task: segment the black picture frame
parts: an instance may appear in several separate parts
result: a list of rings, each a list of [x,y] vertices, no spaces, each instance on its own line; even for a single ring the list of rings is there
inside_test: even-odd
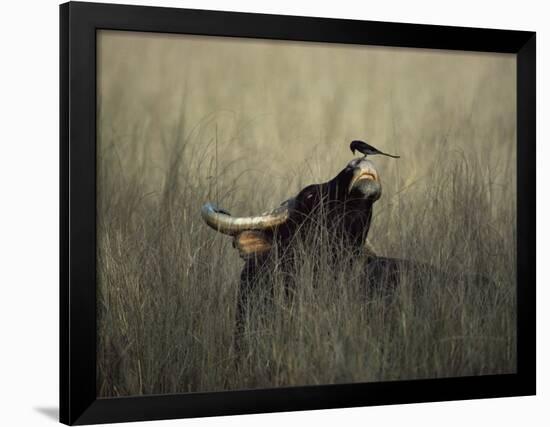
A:
[[[534,32],[347,20],[108,4],[70,2],[60,5],[60,421],[69,425],[193,417],[436,401],[530,395],[536,392],[535,361],[535,221],[536,37]],[[97,399],[96,394],[96,42],[96,31],[101,29],[272,39],[405,47],[512,53],[517,55],[517,359],[517,373],[513,374],[437,379],[295,387],[221,392],[160,395]]]

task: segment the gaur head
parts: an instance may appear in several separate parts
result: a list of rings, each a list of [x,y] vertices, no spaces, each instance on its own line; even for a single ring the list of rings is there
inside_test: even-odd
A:
[[[327,224],[333,236],[353,247],[364,248],[372,214],[373,203],[381,197],[381,185],[378,172],[374,164],[365,158],[351,160],[336,177],[325,183],[311,185],[303,189],[294,197],[286,201],[274,210],[256,216],[244,217],[232,217],[228,212],[209,203],[205,204],[202,209],[202,217],[209,226],[218,231],[234,237],[234,245],[244,259],[248,259],[269,254],[276,242],[280,248],[288,245],[297,232],[306,233],[313,226],[322,223]]]

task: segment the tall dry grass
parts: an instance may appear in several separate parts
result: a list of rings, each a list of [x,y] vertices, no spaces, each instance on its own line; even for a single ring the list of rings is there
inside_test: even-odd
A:
[[[97,387],[99,397],[330,383],[442,377],[513,372],[516,366],[515,293],[515,111],[513,58],[435,52],[293,45],[250,41],[244,45],[201,38],[103,33],[100,37],[98,119],[98,348]],[[440,274],[424,277],[421,284],[406,275],[393,300],[374,293],[365,300],[361,260],[354,259],[333,269],[322,246],[315,258],[303,254],[293,273],[296,285],[292,299],[286,296],[281,276],[276,270],[271,278],[274,294],[264,287],[252,295],[239,354],[233,348],[238,281],[242,263],[228,238],[206,227],[199,215],[201,205],[210,200],[238,214],[261,212],[294,195],[304,185],[333,178],[351,157],[346,143],[367,134],[373,144],[402,155],[399,161],[374,158],[379,168],[384,192],[376,207],[369,237],[380,254],[415,260],[435,266]],[[477,274],[493,279],[489,289],[472,284],[471,277]]]

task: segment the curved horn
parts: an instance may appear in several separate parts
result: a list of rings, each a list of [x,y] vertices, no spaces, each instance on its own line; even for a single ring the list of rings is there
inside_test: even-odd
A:
[[[212,228],[222,233],[230,235],[234,235],[247,230],[263,230],[275,228],[285,223],[289,217],[289,210],[292,199],[285,202],[279,207],[269,212],[264,213],[258,216],[244,217],[233,217],[227,212],[210,203],[205,204],[201,210],[202,219]]]

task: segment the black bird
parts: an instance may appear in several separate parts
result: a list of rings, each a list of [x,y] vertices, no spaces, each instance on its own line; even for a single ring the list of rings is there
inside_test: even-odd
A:
[[[353,140],[350,145],[350,149],[354,155],[356,150],[363,154],[365,158],[369,155],[377,155],[375,154],[385,155],[394,158],[400,158],[400,156],[393,155],[386,153],[380,151],[374,147],[362,141],[358,140]]]

